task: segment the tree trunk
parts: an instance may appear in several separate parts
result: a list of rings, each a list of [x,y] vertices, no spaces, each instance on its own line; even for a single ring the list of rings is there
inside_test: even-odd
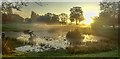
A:
[[[77,19],[76,21],[76,26],[77,24]]]
[[[120,21],[120,2],[119,0],[118,6],[119,10],[118,11],[118,25]]]

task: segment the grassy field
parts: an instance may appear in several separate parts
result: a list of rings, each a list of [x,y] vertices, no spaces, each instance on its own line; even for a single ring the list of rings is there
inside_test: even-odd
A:
[[[58,51],[60,50],[56,51],[53,51],[40,53],[30,53],[26,54],[27,57],[31,56],[32,57],[47,57],[45,56],[50,57],[118,57],[118,53],[117,52],[119,51],[116,50],[105,52],[91,53],[86,54],[82,53],[78,54],[71,54],[65,51],[60,51],[62,50]]]
[[[58,51],[52,51],[42,52],[34,53],[36,52],[26,53],[18,52],[18,53],[7,55],[3,55],[3,57],[119,57],[118,54],[118,50],[114,50],[105,52],[101,52],[91,53],[86,54],[82,53],[78,54],[71,54],[65,51],[61,50],[56,50]]]
[[[29,24],[19,24],[13,23],[11,24],[2,24],[2,31],[22,31],[23,30],[28,29],[32,26]]]

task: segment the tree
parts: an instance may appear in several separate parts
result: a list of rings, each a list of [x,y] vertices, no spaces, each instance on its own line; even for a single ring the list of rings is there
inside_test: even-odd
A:
[[[120,23],[120,2],[119,0],[118,6],[119,10],[118,11],[118,23]]]
[[[45,15],[39,16],[37,20],[40,22],[51,24],[50,23],[54,24],[52,23],[59,23],[59,19],[58,15],[50,13],[46,13]]]
[[[111,26],[111,24],[114,28],[115,25],[118,25],[118,3],[120,2],[100,2],[100,8],[101,12],[99,16],[100,16],[100,20],[102,21],[103,25],[107,25]]]
[[[25,2],[2,2],[2,7],[0,11],[2,13],[2,21],[3,21],[3,23],[13,22],[13,21],[20,21],[20,20],[17,20],[15,19],[17,17],[18,18],[18,17],[22,19],[22,17],[20,17],[19,15],[13,14],[12,10],[15,9],[19,11],[21,11],[21,9],[23,6],[27,6],[27,4]],[[21,20],[21,21],[23,21]]]
[[[100,28],[104,25],[102,25],[103,23],[100,19],[100,17],[96,16],[92,18],[94,21],[94,22],[95,23],[91,24],[91,28],[94,29],[102,29]]]
[[[31,11],[31,22],[36,22],[36,21],[39,16],[38,14],[37,14],[33,11]]]
[[[21,11],[21,9],[23,6],[27,6],[27,3],[23,2],[2,2],[2,8],[1,12],[8,14],[12,14],[12,9],[17,9],[15,10]]]
[[[1,19],[6,22],[3,23],[9,22],[13,22],[11,21],[15,19],[12,19],[12,14],[13,14],[12,10],[14,9],[18,11],[21,11],[21,8],[25,6],[28,6],[28,2],[23,2],[21,1],[17,2],[2,2],[2,9],[1,7],[0,12],[5,16],[1,16],[6,18]],[[36,4],[40,6],[44,6],[40,3],[42,2],[33,2]]]
[[[83,14],[82,8],[80,7],[74,7],[70,9],[71,14],[70,12],[70,18],[71,22],[76,21],[76,25],[77,25],[79,20],[79,22],[82,21],[84,19]]]
[[[51,21],[53,16],[55,16],[51,13],[48,13],[44,15],[47,16],[49,21]]]
[[[59,16],[60,21],[59,19],[59,21],[63,23],[67,23],[68,17],[68,15],[64,13],[61,13]]]
[[[7,14],[11,14],[12,13],[12,9],[17,9],[15,10],[21,11],[21,8],[24,6],[28,6],[28,2],[24,2],[21,1],[17,2],[2,2],[2,7],[0,11]],[[42,2],[36,2],[34,3],[40,6],[44,6],[40,3]]]
[[[49,21],[52,23],[59,23],[59,16],[55,14],[53,14],[52,20]]]

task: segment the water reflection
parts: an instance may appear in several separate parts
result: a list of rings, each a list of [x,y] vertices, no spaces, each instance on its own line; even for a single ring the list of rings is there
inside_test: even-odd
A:
[[[84,36],[84,38],[82,42],[96,42],[101,38],[96,37],[98,36],[90,35],[87,34],[82,36]]]
[[[11,32],[8,34],[6,35],[10,37],[10,36],[16,38],[18,42],[19,41],[25,43],[31,43],[35,45],[33,46],[26,44],[25,46],[17,47],[16,48],[17,51],[27,52],[28,51],[33,51],[40,52],[53,49],[55,50],[58,49],[66,49],[66,46],[67,48],[70,44],[70,43],[66,38],[66,34],[65,36],[66,32],[62,33],[61,32],[61,36],[60,34],[58,35],[53,35],[58,33],[51,33],[44,31],[42,32],[36,32],[34,33],[38,36],[34,38],[32,42],[29,41],[30,36],[21,32]],[[82,42],[85,42],[83,43],[88,42],[97,42],[104,37],[95,36],[93,35],[83,34],[82,36],[84,37]],[[45,46],[40,46],[43,45]],[[15,35],[12,35],[13,34]],[[58,38],[55,38],[56,37]]]

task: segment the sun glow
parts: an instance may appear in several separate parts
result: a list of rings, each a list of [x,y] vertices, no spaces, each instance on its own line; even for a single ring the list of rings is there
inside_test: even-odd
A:
[[[88,25],[89,25],[94,22],[92,19],[87,19],[83,21],[83,24]]]
[[[94,21],[93,19],[92,21],[92,17],[96,16],[98,15],[94,12],[87,12],[83,14],[85,15],[84,16],[85,20],[81,21],[81,24],[87,25],[91,25]]]

